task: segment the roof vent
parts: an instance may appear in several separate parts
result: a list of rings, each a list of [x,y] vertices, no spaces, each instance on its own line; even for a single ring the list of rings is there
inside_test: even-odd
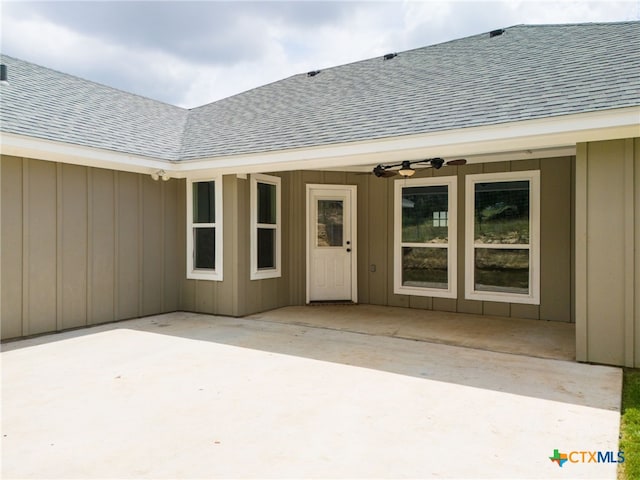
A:
[[[322,71],[318,70],[315,70],[307,73],[308,78],[309,77],[313,77],[317,75]]]
[[[498,30],[494,30],[489,33],[490,38],[491,38],[502,35],[505,31],[504,29],[496,29]]]
[[[397,53],[388,53],[383,56],[383,60],[389,60],[395,58],[397,55]]]
[[[8,70],[7,65],[3,64],[0,64],[0,84],[5,85],[3,84],[8,84]]]

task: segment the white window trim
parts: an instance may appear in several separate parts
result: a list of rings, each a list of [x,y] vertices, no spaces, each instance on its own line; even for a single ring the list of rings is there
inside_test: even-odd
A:
[[[188,178],[186,191],[187,221],[187,239],[186,243],[187,247],[187,270],[186,275],[188,279],[219,281],[223,281],[223,207],[222,203],[223,195],[223,186],[222,175],[199,178]],[[194,224],[193,219],[193,183],[215,181],[215,213],[216,223]],[[216,243],[215,254],[216,269],[198,269],[194,268],[194,247],[193,230],[194,226],[209,227],[215,227],[215,239]]]
[[[274,176],[262,174],[252,174],[250,180],[250,246],[251,250],[250,259],[250,279],[255,280],[281,277],[281,178]],[[276,224],[265,224],[257,223],[257,183],[262,183],[275,185],[276,189]],[[276,233],[276,237],[275,268],[267,269],[258,269],[257,249],[257,234],[258,228],[265,228],[274,229]]]
[[[414,179],[399,179],[395,181],[394,192],[394,294],[449,298],[457,298],[457,176],[448,176],[446,177],[430,177]],[[414,186],[448,186],[448,244],[428,244],[429,247],[448,247],[448,289],[443,289],[402,286],[402,246],[413,246],[422,247],[426,244],[416,244],[402,241],[402,188]]]
[[[538,169],[534,171],[526,171],[480,174],[466,175],[465,204],[466,211],[465,226],[465,298],[471,300],[502,302],[540,305],[540,173]],[[530,290],[528,295],[502,292],[475,291],[474,272],[475,245],[474,238],[475,183],[498,182],[503,181],[530,181],[530,209],[529,216],[530,220],[529,245],[529,282]],[[506,248],[515,249],[523,247],[516,245],[497,245],[491,244],[490,248]]]

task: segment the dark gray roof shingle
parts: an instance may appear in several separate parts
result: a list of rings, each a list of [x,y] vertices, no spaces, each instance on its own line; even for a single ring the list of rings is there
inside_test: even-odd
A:
[[[490,38],[488,33],[399,53],[397,57],[386,61],[380,57],[327,69],[312,77],[302,73],[189,111],[92,83],[5,56],[2,61],[10,66],[12,86],[2,90],[1,130],[171,160],[182,160],[273,151],[466,128],[640,105],[640,21],[598,24],[518,26],[505,29],[503,34]]]

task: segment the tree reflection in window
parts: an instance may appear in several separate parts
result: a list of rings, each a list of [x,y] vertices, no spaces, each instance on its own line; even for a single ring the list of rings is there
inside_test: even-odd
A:
[[[334,247],[343,246],[343,222],[344,208],[342,200],[318,200],[317,207],[317,246],[322,247]]]

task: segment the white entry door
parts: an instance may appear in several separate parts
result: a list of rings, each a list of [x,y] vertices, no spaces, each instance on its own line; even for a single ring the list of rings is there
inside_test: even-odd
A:
[[[307,302],[320,301],[357,301],[356,274],[356,186],[334,185],[307,185]]]

